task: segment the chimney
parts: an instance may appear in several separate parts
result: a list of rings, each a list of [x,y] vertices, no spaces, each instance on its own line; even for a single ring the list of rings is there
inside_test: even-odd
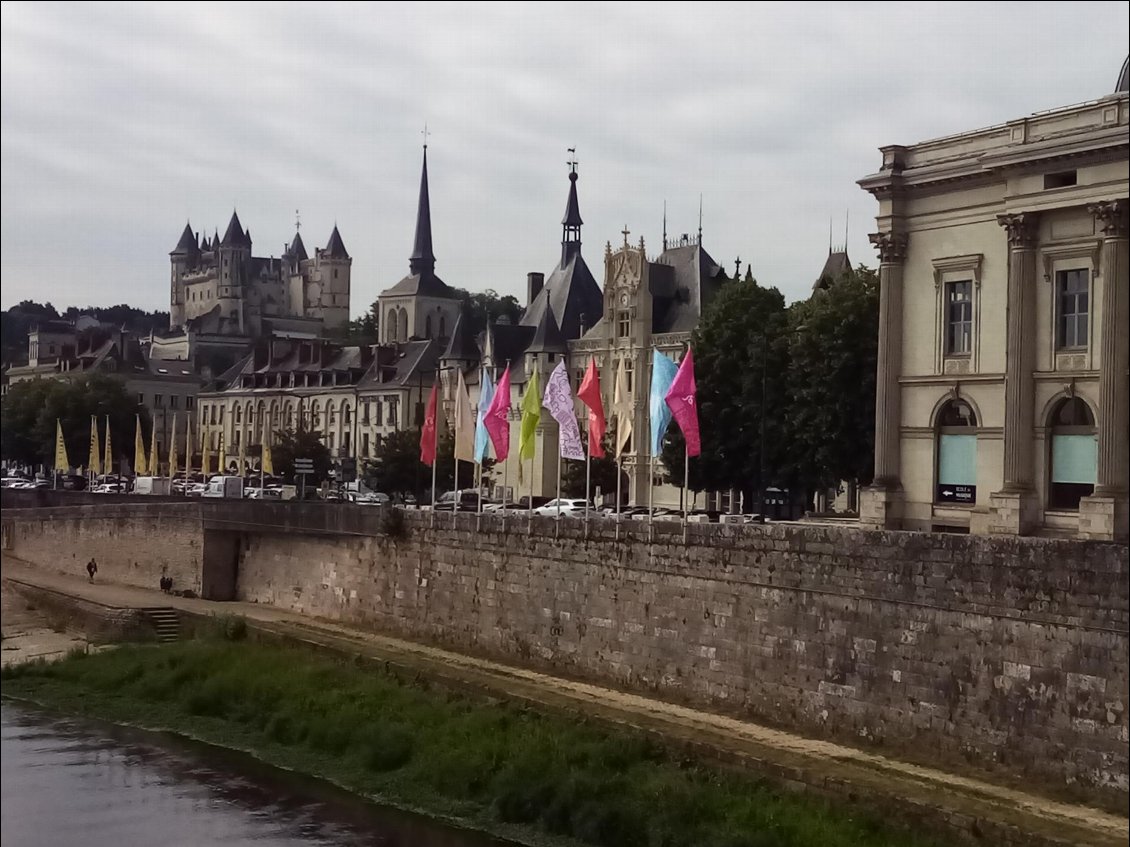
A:
[[[531,272],[527,274],[528,284],[528,295],[527,306],[530,305],[543,288],[544,282],[544,273]]]

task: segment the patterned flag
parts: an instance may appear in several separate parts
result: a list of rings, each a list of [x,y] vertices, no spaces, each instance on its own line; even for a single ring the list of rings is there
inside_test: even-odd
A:
[[[70,465],[61,427],[61,422],[57,417],[57,427],[55,451],[54,464],[54,471],[65,472],[70,470]]]
[[[426,407],[424,423],[421,429],[420,444],[420,461],[430,467],[435,464],[437,449],[437,432],[438,380],[433,384]]]
[[[509,447],[510,374],[508,365],[497,385],[490,405],[484,417],[484,425],[489,435],[496,456],[499,461],[505,461],[508,456]]]
[[[177,413],[174,412],[172,420],[171,438],[169,448],[169,470],[168,474],[170,479],[174,478],[179,471],[179,466],[177,446]]]
[[[455,401],[454,417],[455,435],[454,455],[457,460],[475,461],[475,421],[472,415],[468,391],[462,369],[459,367]]]
[[[221,428],[218,439],[218,454],[217,473],[222,474],[227,474],[227,461],[225,439],[225,431]]]
[[[100,444],[99,444],[97,420],[96,416],[92,415],[91,420],[91,424],[90,441],[88,463],[89,467],[94,473],[98,473],[102,464],[101,457],[99,451]]]
[[[665,401],[684,436],[688,456],[698,456],[701,452],[701,442],[696,397],[696,386],[692,351],[690,346],[665,397]]]
[[[671,411],[666,402],[666,395],[675,377],[677,370],[675,363],[668,357],[656,349],[653,349],[653,360],[649,401],[651,438],[651,456],[660,456],[663,438],[672,418]]]
[[[619,458],[623,453],[632,435],[633,423],[633,410],[630,394],[627,383],[627,375],[625,359],[619,359],[615,380],[613,403],[613,413],[616,418],[616,454]]]
[[[541,398],[538,374],[538,370],[534,368],[528,381],[521,403],[521,423],[519,447],[519,460],[533,459],[535,455],[535,437],[537,425],[540,421]]]
[[[148,463],[145,450],[141,424],[139,415],[135,415],[135,440],[133,469],[135,475],[146,475]]]
[[[606,421],[601,392],[600,380],[594,357],[590,358],[590,362],[578,391],[577,396],[588,409],[588,444],[589,454],[594,457],[603,458],[605,454],[603,449],[602,442],[606,428]]]
[[[105,437],[105,441],[103,455],[103,473],[107,475],[113,473],[113,468],[111,436],[110,419],[109,415],[106,416]]]
[[[585,457],[574,409],[574,404],[564,361],[560,360],[547,381],[543,403],[559,426],[559,441],[560,457],[584,461]]]
[[[493,399],[494,393],[494,388],[488,373],[485,368],[481,371],[480,394],[478,405],[475,441],[475,461],[481,465],[488,454],[488,445],[490,440],[486,429],[485,422],[487,411]]]

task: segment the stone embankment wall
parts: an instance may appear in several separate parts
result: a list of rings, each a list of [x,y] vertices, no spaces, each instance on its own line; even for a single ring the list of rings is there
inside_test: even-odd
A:
[[[842,527],[691,525],[686,545],[677,524],[629,524],[617,535],[611,523],[565,520],[557,531],[552,520],[510,516],[506,532],[497,517],[443,516],[409,513],[402,533],[373,508],[246,503],[150,507],[153,518],[74,518],[20,531],[17,526],[48,510],[14,510],[3,517],[17,556],[37,562],[60,561],[93,536],[129,550],[120,561],[162,560],[227,571],[203,579],[230,583],[236,598],[285,608],[735,713],[810,734],[826,735],[931,763],[964,763],[1047,785],[1075,785],[1082,793],[1125,798],[1128,787],[1128,547],[1071,540],[874,532]],[[201,557],[202,537],[221,536],[214,555]],[[9,514],[24,513],[10,528]]]
[[[86,578],[86,563],[93,558],[98,566],[96,580],[158,589],[161,576],[172,576],[174,590],[200,593],[204,539],[199,504],[183,503],[177,504],[154,503],[66,506],[38,509],[4,509],[4,548],[26,561],[53,570]]]

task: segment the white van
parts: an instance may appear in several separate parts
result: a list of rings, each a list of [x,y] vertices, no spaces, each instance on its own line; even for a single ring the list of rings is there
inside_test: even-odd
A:
[[[171,492],[171,481],[167,478],[162,477],[140,476],[135,478],[132,491],[133,494],[144,495],[169,495]]]
[[[206,488],[201,496],[207,498],[222,498],[243,499],[244,479],[238,476],[213,476],[209,481]]]

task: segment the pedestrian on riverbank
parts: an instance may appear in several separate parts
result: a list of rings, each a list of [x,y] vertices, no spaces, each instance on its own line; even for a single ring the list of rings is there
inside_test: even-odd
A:
[[[89,582],[93,583],[95,574],[97,573],[98,568],[95,560],[92,556],[86,567],[88,574]]]

